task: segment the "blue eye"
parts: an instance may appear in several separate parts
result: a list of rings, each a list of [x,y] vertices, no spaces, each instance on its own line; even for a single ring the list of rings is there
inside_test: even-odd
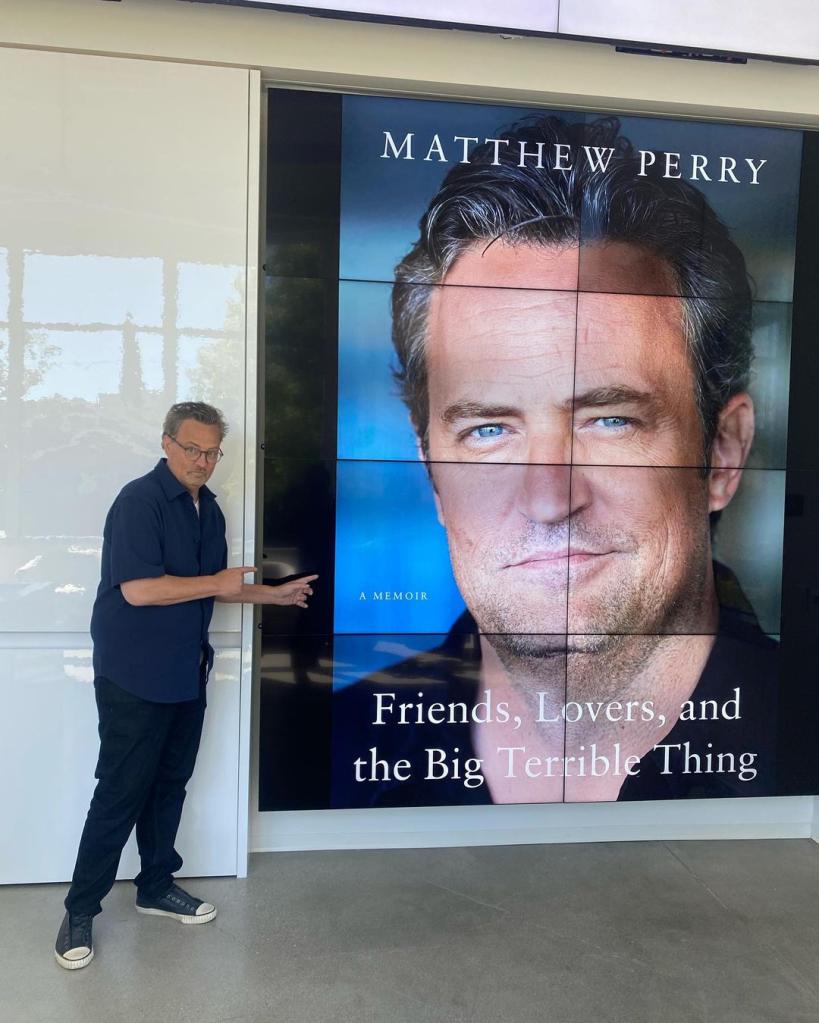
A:
[[[611,416],[607,417],[601,417],[595,421],[606,429],[621,429],[631,424],[629,419],[621,416]]]
[[[482,439],[494,439],[503,435],[504,427],[499,424],[487,424],[475,428],[471,431],[472,435]]]

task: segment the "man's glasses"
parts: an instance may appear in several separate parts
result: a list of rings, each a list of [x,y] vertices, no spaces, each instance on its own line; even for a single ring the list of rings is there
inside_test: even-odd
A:
[[[184,445],[180,443],[170,434],[166,434],[172,442],[182,449],[187,459],[191,462],[196,462],[203,454],[208,464],[216,464],[223,456],[223,451],[219,448],[214,448],[206,450],[201,449],[195,445]]]

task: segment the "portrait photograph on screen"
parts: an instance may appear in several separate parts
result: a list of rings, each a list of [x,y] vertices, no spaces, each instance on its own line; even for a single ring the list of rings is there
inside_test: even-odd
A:
[[[321,748],[312,805],[355,807],[609,801],[781,794],[782,614],[794,299],[803,133],[784,129],[578,112],[346,95],[332,98],[332,129],[321,172],[335,186],[333,207],[310,219],[312,243],[297,243],[296,213],[286,208],[272,230],[279,298],[308,292],[304,280],[320,279],[327,308],[302,343],[319,358],[335,342],[333,373],[321,377],[321,436],[314,439],[330,553],[295,556],[291,571],[322,571],[332,594],[315,629],[323,652],[305,678],[322,679]],[[271,98],[271,120],[286,114],[289,92]],[[274,355],[293,342],[273,340]]]

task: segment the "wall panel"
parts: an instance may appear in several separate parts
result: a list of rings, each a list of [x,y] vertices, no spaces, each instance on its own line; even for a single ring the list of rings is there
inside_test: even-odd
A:
[[[1,845],[0,876],[4,881],[68,878],[92,786],[97,745],[88,626],[99,574],[103,522],[108,508],[123,483],[150,470],[160,457],[161,421],[171,402],[201,399],[222,407],[231,427],[213,484],[227,519],[230,564],[241,564],[254,537],[244,506],[254,498],[253,480],[247,490],[246,414],[253,422],[256,402],[245,402],[246,347],[249,333],[255,356],[255,317],[247,319],[249,94],[254,74],[241,70],[8,48],[0,50],[0,123],[5,155],[0,172],[0,656],[6,738],[0,752],[3,775],[18,780],[10,796],[18,837]],[[239,729],[242,668],[241,607],[218,607],[212,624],[223,646],[212,681],[210,720],[181,838],[195,873],[233,873],[236,869],[239,784]],[[129,853],[122,869],[134,867]]]

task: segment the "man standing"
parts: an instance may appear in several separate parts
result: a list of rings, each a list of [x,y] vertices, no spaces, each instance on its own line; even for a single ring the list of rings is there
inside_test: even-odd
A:
[[[206,704],[206,682],[214,660],[207,633],[215,601],[306,606],[314,575],[273,587],[244,583],[244,576],[256,570],[251,566],[228,568],[224,517],[206,484],[223,454],[220,447],[228,428],[220,411],[202,402],[174,404],[163,423],[162,445],[165,455],[150,473],[126,485],[115,499],[105,522],[100,583],[91,619],[100,743],[96,786],[80,842],[76,865],[55,947],[57,962],[66,969],[85,968],[93,959],[92,922],[115,879],[121,852],[135,825],[142,870],[135,879],[137,912],[172,917],[186,924],[207,923],[216,916],[216,907],[183,891],[172,879],[183,863],[174,846],[186,791],[196,761]]]

